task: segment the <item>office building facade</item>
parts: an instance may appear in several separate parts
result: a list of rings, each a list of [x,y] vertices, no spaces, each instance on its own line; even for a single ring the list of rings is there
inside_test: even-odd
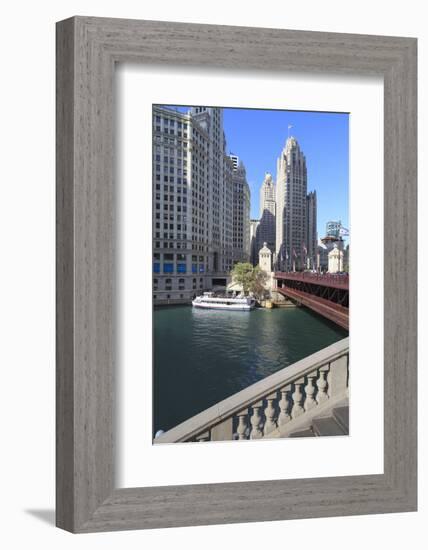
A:
[[[307,256],[306,267],[310,269],[317,269],[317,252],[318,248],[317,225],[317,198],[316,191],[313,191],[308,193],[306,199],[306,237],[307,243],[306,247],[307,251]]]
[[[265,175],[264,180],[260,189],[260,221],[258,233],[258,246],[260,250],[263,246],[264,242],[274,255],[276,248],[276,208],[275,185],[271,174],[267,172]]]
[[[249,262],[251,251],[250,228],[250,189],[247,180],[245,167],[242,161],[235,155],[230,155],[232,167],[233,199],[233,264],[240,262]]]
[[[226,276],[232,267],[233,257],[233,165],[226,153],[226,143],[223,128],[223,114],[221,109],[196,107],[184,113],[156,105],[153,109],[153,296],[155,303],[186,301],[205,290],[210,290],[218,284],[224,285]]]
[[[260,249],[258,245],[258,230],[260,222],[258,219],[251,219],[250,222],[250,262],[254,266],[258,265],[259,259],[258,253]]]

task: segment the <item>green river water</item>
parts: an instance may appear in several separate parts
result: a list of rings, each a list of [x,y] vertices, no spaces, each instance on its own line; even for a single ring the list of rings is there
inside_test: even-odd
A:
[[[160,429],[165,431],[227,397],[269,375],[347,336],[346,331],[303,308],[256,309],[250,312],[195,309],[189,306],[174,306],[154,309],[154,432]]]

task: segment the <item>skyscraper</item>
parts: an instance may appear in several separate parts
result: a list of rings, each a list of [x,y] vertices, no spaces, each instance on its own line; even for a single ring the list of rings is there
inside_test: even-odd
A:
[[[250,235],[250,189],[246,177],[246,171],[243,162],[235,155],[230,155],[233,168],[232,176],[233,190],[233,263],[250,261],[251,246]]]
[[[267,246],[271,251],[273,255],[275,251],[276,217],[276,210],[275,187],[271,173],[266,172],[264,180],[260,189],[260,222],[258,230],[258,240],[257,245],[260,250],[265,242]]]
[[[307,208],[306,204],[307,186],[307,177],[306,160],[295,137],[289,137],[277,161],[276,210],[276,267],[281,270],[304,269],[307,254],[306,250],[306,224]]]
[[[232,179],[233,165],[226,153],[226,148],[221,109],[199,107],[191,109],[187,114],[158,106],[153,108],[153,295],[156,302],[175,301],[187,301],[202,290],[211,289],[222,281],[226,282],[226,275],[232,267],[233,241],[233,184]]]
[[[317,234],[317,198],[316,191],[308,192],[306,199],[306,225],[307,248],[307,267],[313,269],[317,269],[317,241],[318,243]]]
[[[222,108],[194,107],[190,110],[191,120],[206,133],[208,140],[208,157],[204,159],[198,159],[192,163],[192,168],[198,173],[207,173],[208,177],[207,201],[202,204],[199,196],[199,207],[207,210],[208,231],[205,232],[211,260],[209,270],[215,273],[226,273],[232,268],[233,242],[233,229],[232,225],[233,213],[233,190],[232,177],[233,165],[230,158],[226,154],[226,140],[223,128],[223,112]],[[198,190],[196,186],[195,193],[197,199]]]
[[[260,221],[256,219],[251,219],[250,222],[250,262],[255,266],[257,265],[259,260],[258,255],[260,249],[258,246],[258,230]]]

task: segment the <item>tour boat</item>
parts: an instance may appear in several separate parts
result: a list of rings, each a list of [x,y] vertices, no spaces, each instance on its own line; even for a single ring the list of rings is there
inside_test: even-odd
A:
[[[216,296],[212,293],[205,293],[201,296],[197,296],[192,302],[192,306],[198,308],[212,309],[249,311],[255,308],[256,303],[254,298],[240,295],[236,297]]]

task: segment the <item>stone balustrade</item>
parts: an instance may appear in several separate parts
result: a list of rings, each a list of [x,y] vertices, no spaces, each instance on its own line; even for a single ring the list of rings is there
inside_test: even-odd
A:
[[[266,437],[286,437],[293,431],[310,422],[313,417],[327,410],[348,397],[349,359],[349,338],[345,338],[273,374],[209,408],[184,422],[155,439],[153,443],[193,442],[258,439]]]

